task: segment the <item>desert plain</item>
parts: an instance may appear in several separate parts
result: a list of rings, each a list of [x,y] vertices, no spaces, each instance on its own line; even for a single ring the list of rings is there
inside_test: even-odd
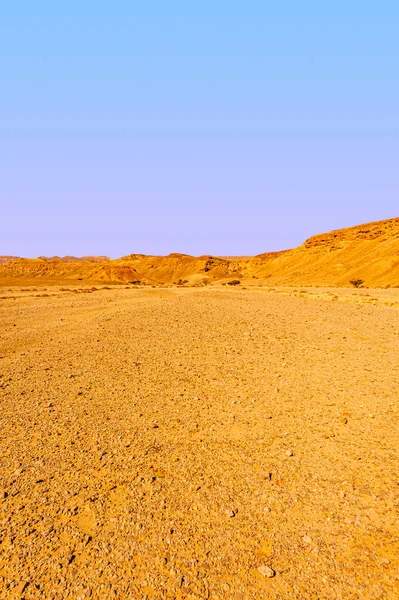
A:
[[[399,599],[399,451],[398,434],[399,289],[374,289],[222,286],[190,287],[95,286],[76,283],[65,286],[4,285],[0,291],[0,599],[111,599],[320,599]]]

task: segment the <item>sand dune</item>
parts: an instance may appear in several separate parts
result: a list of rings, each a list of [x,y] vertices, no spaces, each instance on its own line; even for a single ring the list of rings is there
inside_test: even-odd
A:
[[[399,287],[399,217],[314,236],[297,248],[278,252],[265,253],[254,257],[217,257],[208,255],[197,257],[176,253],[165,256],[148,256],[136,253],[112,261],[107,257],[42,257],[35,259],[0,257],[0,284],[73,283],[77,281],[119,283],[139,282],[148,285],[169,285],[173,284],[202,285],[227,282],[238,278],[244,285],[299,285],[350,286],[350,280],[363,279],[365,287]]]

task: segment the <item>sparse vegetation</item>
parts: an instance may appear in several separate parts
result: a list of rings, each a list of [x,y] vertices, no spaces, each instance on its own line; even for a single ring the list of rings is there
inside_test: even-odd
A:
[[[360,286],[364,284],[364,280],[360,279],[356,279],[354,280],[350,280],[350,282],[355,288],[359,288]]]
[[[228,285],[233,286],[240,285],[240,280],[234,279],[236,280],[232,280],[226,283],[228,283]]]

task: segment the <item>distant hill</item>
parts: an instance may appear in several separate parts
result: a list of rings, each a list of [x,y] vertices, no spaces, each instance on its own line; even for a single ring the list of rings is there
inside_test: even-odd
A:
[[[17,259],[19,257],[11,256],[0,256],[0,265],[4,265]]]
[[[41,257],[34,260],[9,256],[0,257],[0,285],[56,283],[63,284],[82,282],[90,283],[139,283],[149,285],[203,285],[215,283],[227,283],[234,278],[246,285],[300,285],[349,286],[352,280],[363,280],[365,286],[374,287],[399,286],[399,217],[313,236],[297,248],[278,252],[271,252],[252,257],[219,257],[208,255],[197,257],[175,253],[163,257],[134,254],[114,260],[104,256],[66,257]]]
[[[248,274],[267,279],[270,283],[284,285],[323,285],[348,286],[351,280],[362,279],[367,286],[399,286],[399,218],[370,223],[314,236],[297,248],[279,253],[261,255],[250,260],[248,264]]]

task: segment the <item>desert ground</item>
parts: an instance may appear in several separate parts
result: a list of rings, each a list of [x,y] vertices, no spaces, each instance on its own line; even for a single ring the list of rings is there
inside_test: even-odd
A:
[[[151,289],[138,286],[54,287],[3,287],[0,291],[0,599],[243,599],[364,599],[399,599],[399,451],[398,433],[399,289],[369,289],[278,287],[244,289],[221,287]]]

